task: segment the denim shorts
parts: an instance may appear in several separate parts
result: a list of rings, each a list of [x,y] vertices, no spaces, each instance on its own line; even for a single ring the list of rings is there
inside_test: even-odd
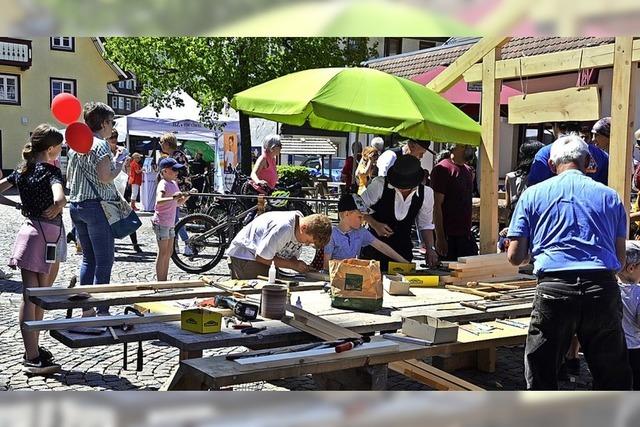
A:
[[[157,224],[153,224],[153,230],[156,236],[157,241],[173,239],[175,237],[175,233],[174,226],[165,226]]]

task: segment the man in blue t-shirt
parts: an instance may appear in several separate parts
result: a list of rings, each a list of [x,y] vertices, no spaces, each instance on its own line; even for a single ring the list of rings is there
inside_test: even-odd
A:
[[[586,175],[607,186],[608,180],[608,175],[609,157],[607,153],[593,144],[588,144],[588,147],[591,160],[585,171]],[[529,173],[527,181],[527,186],[532,186],[548,179],[555,175],[549,167],[548,163],[552,144],[549,144],[539,150],[536,154]]]
[[[585,176],[585,170],[590,158],[588,145],[578,136],[571,135],[559,139],[551,145],[549,165],[555,176],[524,191],[517,204],[507,233],[511,241],[508,251],[509,261],[514,265],[520,265],[534,256],[534,272],[539,278],[525,350],[525,374],[528,388],[536,390],[557,389],[557,371],[574,334],[578,337],[593,377],[593,389],[626,390],[631,388],[630,373],[620,315],[621,302],[615,274],[624,265],[627,218],[623,204],[615,191]]]

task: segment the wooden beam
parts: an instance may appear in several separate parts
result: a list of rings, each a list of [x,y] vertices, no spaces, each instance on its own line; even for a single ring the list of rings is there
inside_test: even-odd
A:
[[[483,58],[482,68],[483,74],[482,108],[481,113],[482,141],[480,149],[480,238],[480,254],[496,254],[498,227],[498,194],[499,148],[500,126],[499,117],[501,80],[496,78],[496,62],[500,57],[500,49],[494,49]]]
[[[633,135],[635,128],[635,95],[636,89],[635,84],[637,71],[637,67],[632,60],[632,51],[634,44],[632,37],[616,37],[615,46],[615,55],[612,86],[611,127],[610,143],[609,186],[617,191],[620,196],[627,211],[629,210],[631,203],[630,195],[631,191],[631,176],[633,141]]]
[[[608,68],[613,66],[614,56],[614,43],[600,46],[557,52],[526,57],[498,61],[496,65],[496,78],[506,80],[516,79],[520,77],[529,77],[570,72],[591,68]],[[482,82],[482,64],[475,64],[464,73],[465,82]],[[632,62],[640,62],[640,40],[634,40],[633,45]]]
[[[500,48],[510,40],[510,37],[483,37],[468,50],[452,63],[442,72],[426,85],[426,87],[438,93],[443,93],[457,83],[462,77],[463,73],[483,58],[487,53],[496,48]]]
[[[508,120],[509,124],[523,124],[557,122],[576,121],[594,121],[600,119],[600,100],[599,89],[597,85],[581,87],[575,87],[555,91],[535,93],[526,96],[518,95],[509,98]]]
[[[389,369],[393,370],[399,373],[431,387],[440,390],[477,391],[483,391],[484,389],[446,372],[420,361],[413,359],[414,360],[401,361],[389,363]]]
[[[82,293],[82,292],[91,294],[96,293],[122,292],[133,291],[155,290],[168,289],[176,289],[198,287],[202,287],[207,286],[205,282],[201,280],[193,281],[186,280],[182,281],[145,282],[126,284],[85,285],[71,288],[50,287],[28,288],[25,291],[27,297],[33,297],[71,295]]]
[[[95,328],[104,327],[117,327],[126,324],[130,325],[150,323],[167,322],[180,321],[181,317],[180,313],[176,314],[158,315],[146,315],[142,317],[134,315],[103,316],[76,318],[70,318],[35,321],[27,321],[23,322],[24,329],[28,331],[57,330],[67,330],[82,327],[91,327]]]

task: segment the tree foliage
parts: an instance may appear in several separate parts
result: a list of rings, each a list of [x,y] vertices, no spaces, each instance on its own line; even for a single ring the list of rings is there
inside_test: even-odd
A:
[[[143,86],[143,99],[157,108],[178,103],[177,99],[169,95],[183,89],[201,105],[204,120],[211,116],[211,111],[221,111],[224,98],[230,100],[236,93],[280,76],[305,69],[327,67],[357,66],[363,61],[376,55],[375,46],[369,46],[368,38],[287,38],[265,37],[258,38],[240,37],[229,38],[219,37],[116,37],[106,39],[106,56],[124,69],[132,72]]]

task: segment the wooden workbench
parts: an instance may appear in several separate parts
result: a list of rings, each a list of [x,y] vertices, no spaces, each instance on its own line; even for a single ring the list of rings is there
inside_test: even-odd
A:
[[[292,292],[292,302],[300,296],[304,309],[361,334],[398,330],[401,326],[401,316],[406,315],[426,314],[446,320],[463,322],[492,320],[496,318],[529,316],[531,309],[531,304],[504,307],[485,312],[459,306],[460,301],[480,300],[477,296],[457,293],[440,288],[412,288],[413,296],[391,296],[385,293],[383,309],[373,313],[364,313],[332,308],[328,294],[322,291]],[[224,347],[241,346],[256,349],[282,346],[313,341],[315,337],[277,321],[255,321],[254,326],[267,326],[266,330],[258,334],[246,336],[236,330],[225,328],[218,334],[198,334],[182,330],[178,322],[137,325],[130,331],[115,330],[119,340],[115,340],[108,332],[98,336],[85,335],[62,330],[50,332],[52,336],[71,348],[78,348],[150,340],[159,340],[179,349],[181,359],[200,357],[203,349],[212,349]]]
[[[424,346],[398,342],[399,347],[398,351],[384,354],[365,355],[359,354],[349,357],[310,362],[296,359],[284,366],[275,368],[257,365],[251,367],[243,366],[233,361],[226,360],[226,356],[219,356],[186,360],[182,361],[167,387],[170,390],[203,390],[216,389],[236,384],[264,381],[310,374],[322,374],[330,372],[387,364],[391,362],[412,359],[420,359],[430,356],[451,354],[519,344],[523,343],[527,333],[526,329],[494,322],[485,323],[501,328],[478,336],[463,329],[459,329],[457,342]],[[372,342],[389,341],[379,336],[372,338]],[[528,324],[530,318],[519,318],[518,321]]]

